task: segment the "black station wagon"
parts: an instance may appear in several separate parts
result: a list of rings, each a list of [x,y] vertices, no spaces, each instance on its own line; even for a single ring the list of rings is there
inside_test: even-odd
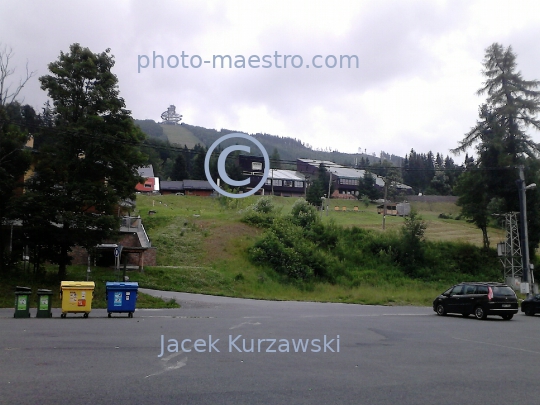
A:
[[[454,313],[461,314],[466,317],[472,314],[478,319],[484,319],[489,315],[497,315],[506,320],[512,319],[513,315],[517,313],[519,308],[516,294],[508,285],[500,283],[488,282],[465,282],[456,285],[450,288],[435,299],[433,303],[433,309],[438,315],[443,316],[449,313]]]

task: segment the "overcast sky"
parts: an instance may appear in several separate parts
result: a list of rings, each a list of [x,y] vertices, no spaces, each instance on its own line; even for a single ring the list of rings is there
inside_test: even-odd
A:
[[[77,42],[97,53],[111,47],[116,63],[113,72],[118,76],[120,92],[134,118],[160,120],[160,115],[173,103],[186,123],[216,129],[225,128],[250,133],[260,132],[297,138],[314,147],[335,149],[350,153],[361,151],[379,154],[381,150],[403,156],[413,148],[419,152],[433,151],[447,154],[476,122],[478,109],[485,97],[475,95],[484,80],[481,73],[485,49],[494,42],[512,46],[517,56],[518,68],[526,79],[540,79],[540,1],[404,1],[240,1],[49,1],[2,0],[0,7],[0,42],[12,48],[15,54],[12,64],[22,76],[26,60],[37,73],[21,94],[25,102],[40,110],[48,97],[39,87],[37,77],[48,73],[47,64],[57,59],[61,51],[68,52],[70,44]],[[230,55],[233,63],[245,57],[245,67],[222,68],[219,59],[213,68],[214,55]],[[357,55],[359,67],[339,67],[340,55]],[[153,52],[163,56],[164,68],[158,57],[153,64]],[[530,133],[537,143],[540,134]],[[284,68],[284,54],[290,56]]]

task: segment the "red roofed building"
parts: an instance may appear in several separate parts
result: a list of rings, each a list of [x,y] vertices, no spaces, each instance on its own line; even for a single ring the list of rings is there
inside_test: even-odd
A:
[[[144,178],[144,183],[138,183],[135,188],[137,192],[146,193],[158,193],[160,190],[159,182],[159,178],[155,177],[154,174],[152,165],[146,167],[142,167],[138,169],[139,175]]]

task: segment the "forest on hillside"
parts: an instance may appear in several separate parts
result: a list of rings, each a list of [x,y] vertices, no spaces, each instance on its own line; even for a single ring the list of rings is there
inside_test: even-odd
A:
[[[270,154],[273,150],[277,150],[283,162],[290,161],[295,162],[297,158],[303,158],[332,161],[336,163],[348,166],[358,165],[362,158],[366,161],[373,163],[379,162],[382,158],[396,166],[400,166],[403,158],[386,152],[381,152],[380,156],[369,155],[364,153],[350,154],[340,152],[336,150],[320,150],[314,149],[309,145],[296,138],[284,137],[262,133],[251,134],[260,142]],[[199,140],[201,145],[207,148],[220,137],[231,133],[243,131],[225,129],[217,130],[181,123],[182,127],[188,130]],[[162,125],[152,120],[134,120],[150,138],[156,138],[160,140],[167,140]],[[177,146],[185,146],[180,141]]]

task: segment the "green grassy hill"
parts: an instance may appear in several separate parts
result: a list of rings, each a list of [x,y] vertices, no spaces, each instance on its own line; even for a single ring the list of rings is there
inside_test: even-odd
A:
[[[188,129],[182,125],[168,125],[160,124],[170,144],[176,146],[182,147],[186,146],[190,149],[193,149],[196,144],[204,144]]]
[[[146,269],[144,274],[133,274],[132,280],[136,280],[146,287],[249,298],[363,303],[376,304],[406,304],[429,305],[435,296],[447,287],[450,278],[454,277],[461,282],[462,273],[445,276],[445,280],[429,282],[402,277],[394,280],[377,267],[362,269],[362,281],[356,281],[354,287],[342,283],[314,282],[306,288],[294,283],[284,282],[271,271],[255,265],[249,260],[247,251],[263,233],[261,229],[248,226],[240,221],[249,205],[253,204],[259,197],[251,197],[240,200],[168,195],[170,196],[138,196],[137,208],[146,226],[153,245],[158,248],[158,262],[156,268]],[[426,235],[428,240],[437,242],[452,241],[464,242],[473,250],[482,243],[481,232],[472,225],[462,220],[438,219],[440,213],[455,214],[460,209],[451,203],[421,204],[415,205],[428,224]],[[322,215],[323,224],[333,223],[340,227],[356,226],[380,232],[382,219],[373,204],[368,207],[359,206],[359,213],[352,210],[358,203],[354,201],[339,201],[340,207],[347,206],[347,212],[330,210]],[[282,215],[289,214],[296,199],[274,196],[273,201]],[[404,218],[388,216],[386,222],[387,234],[396,233],[403,224]],[[505,235],[500,229],[489,229],[493,244]],[[498,275],[500,269],[495,265],[491,272]],[[157,212],[148,217],[149,209]],[[338,202],[332,199],[331,208]]]
[[[138,281],[141,287],[248,298],[283,300],[296,300],[394,305],[406,304],[427,305],[450,283],[475,276],[464,273],[463,267],[475,269],[486,264],[477,262],[483,235],[477,228],[463,220],[439,219],[439,214],[458,214],[459,208],[449,203],[412,203],[428,224],[426,234],[427,240],[433,242],[430,246],[431,255],[440,255],[442,261],[447,261],[449,251],[462,252],[451,272],[440,274],[439,264],[428,270],[441,275],[441,279],[415,279],[402,274],[389,258],[385,241],[392,240],[404,223],[404,218],[387,216],[385,233],[381,231],[382,217],[377,214],[375,204],[365,207],[356,201],[330,200],[330,211],[321,215],[323,224],[333,224],[339,228],[350,228],[354,226],[373,231],[372,243],[376,248],[373,256],[367,257],[358,256],[351,262],[342,262],[354,276],[353,280],[338,279],[333,283],[326,281],[315,281],[304,284],[285,280],[272,269],[256,265],[249,259],[248,250],[263,236],[264,230],[241,222],[250,205],[254,204],[260,197],[255,196],[239,199],[213,198],[190,196],[152,196],[138,195],[135,215],[141,215],[153,246],[157,247],[157,266],[145,268],[144,272],[129,271],[130,281]],[[12,286],[30,284],[37,288],[53,288],[57,296],[58,285],[52,274],[38,280],[31,274],[14,274],[12,278],[0,280],[0,306],[11,306],[13,299]],[[111,269],[97,268],[91,273],[98,285],[98,296],[102,297],[105,280],[114,281],[116,277]],[[281,215],[289,214],[296,198],[273,197],[272,201]],[[495,256],[489,259],[489,278],[496,278],[502,271]],[[73,279],[85,279],[85,266],[72,266],[68,271]],[[492,245],[504,237],[504,232],[498,229],[489,229]],[[144,296],[140,306],[169,306],[175,304],[155,302]],[[96,300],[96,307],[104,307],[102,298]],[[464,243],[458,244],[443,244],[447,241]],[[448,268],[448,263],[441,263],[441,268]],[[354,206],[360,207],[358,212],[353,211]],[[340,212],[334,211],[335,206],[340,207]],[[56,269],[52,265],[48,271]],[[156,212],[149,216],[151,210]]]
[[[295,162],[297,158],[303,158],[333,161],[339,164],[352,165],[363,157],[368,158],[371,163],[379,162],[379,158],[371,155],[361,154],[349,154],[336,151],[329,152],[314,150],[306,145],[300,140],[288,137],[282,137],[273,135],[257,133],[252,135],[263,145],[269,154],[273,153],[274,149],[277,149],[282,160]],[[242,132],[242,131],[223,129],[219,131],[212,129],[185,124],[181,126],[187,129],[199,139],[208,147],[221,136],[235,132]],[[399,165],[402,158],[392,155],[387,157],[395,164]],[[223,147],[234,144],[234,142],[224,143]]]

